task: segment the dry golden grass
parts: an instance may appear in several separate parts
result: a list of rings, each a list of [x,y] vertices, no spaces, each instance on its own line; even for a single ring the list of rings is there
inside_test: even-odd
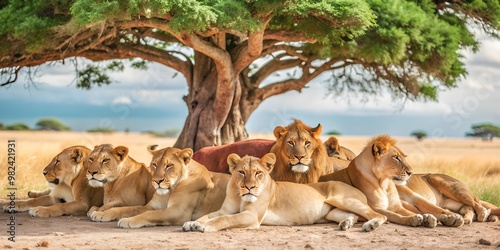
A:
[[[46,188],[46,183],[41,171],[53,157],[65,148],[74,145],[83,145],[92,149],[95,145],[109,143],[116,146],[124,145],[130,148],[129,155],[141,163],[149,164],[150,156],[146,149],[148,145],[157,144],[161,147],[171,146],[175,143],[175,138],[159,138],[144,134],[131,133],[127,134],[121,133],[104,134],[98,133],[74,132],[14,132],[0,131],[0,198],[6,198],[8,185],[7,176],[7,141],[14,138],[16,142],[16,193],[18,197],[26,197],[27,191],[33,189],[42,190]],[[479,197],[500,206],[500,141],[484,142],[478,139],[467,138],[463,139],[436,139],[430,138],[419,141],[413,138],[402,137],[398,138],[398,145],[408,156],[409,161],[414,167],[415,172],[428,172],[445,173],[463,181],[470,187],[472,192]],[[363,149],[370,137],[338,136],[340,143],[358,153]],[[272,134],[252,134],[251,138],[262,138],[273,139]]]

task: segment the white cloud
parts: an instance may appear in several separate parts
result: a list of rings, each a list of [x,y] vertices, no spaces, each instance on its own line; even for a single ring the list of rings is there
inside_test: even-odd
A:
[[[131,104],[132,102],[132,101],[129,97],[125,96],[121,96],[119,97],[115,97],[117,98],[113,99],[112,103],[115,104]]]

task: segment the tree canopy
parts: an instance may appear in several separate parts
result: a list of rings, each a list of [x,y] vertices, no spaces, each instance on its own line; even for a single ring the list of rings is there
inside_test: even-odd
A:
[[[481,123],[479,124],[475,124],[471,126],[472,132],[470,132],[466,133],[466,136],[475,137],[480,137],[484,140],[491,140],[495,137],[500,137],[500,127],[489,123]]]
[[[59,120],[54,118],[41,118],[43,119],[39,119],[35,125],[36,125],[37,129],[42,130],[61,131],[71,130],[72,129],[68,126],[64,124]]]
[[[97,1],[91,0],[59,1],[51,0],[31,1],[13,0],[0,2],[0,44],[1,85],[7,85],[16,81],[21,70],[44,64],[73,63],[77,73],[77,87],[88,88],[112,83],[108,72],[125,70],[123,59],[130,60],[131,67],[146,68],[148,62],[157,62],[178,71],[185,77],[189,92],[184,98],[188,109],[188,116],[176,146],[198,148],[209,145],[217,145],[247,138],[244,125],[252,113],[264,99],[293,90],[299,91],[318,76],[328,73],[329,89],[334,94],[349,92],[377,93],[386,88],[396,97],[414,100],[436,100],[438,89],[455,87],[458,81],[466,75],[462,52],[467,49],[475,51],[479,45],[473,30],[481,30],[497,39],[500,26],[500,5],[498,0],[444,1],[418,0],[327,0],[323,1],[301,0],[203,0]],[[271,76],[280,71],[287,71],[286,76],[277,80]],[[85,58],[101,64],[88,63],[77,58]]]
[[[426,137],[427,137],[427,133],[425,131],[419,130],[414,130],[416,131],[412,131],[410,135],[415,137],[419,140],[421,140]]]

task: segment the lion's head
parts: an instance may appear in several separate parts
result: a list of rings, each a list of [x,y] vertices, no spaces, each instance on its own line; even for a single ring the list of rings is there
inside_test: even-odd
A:
[[[169,147],[158,150],[156,150],[157,145],[153,145],[148,147],[153,156],[150,167],[154,172],[152,182],[157,194],[162,195],[168,194],[175,186],[188,177],[188,171],[187,166],[191,160],[194,152],[189,148],[181,149]]]
[[[94,150],[90,153],[85,163],[87,167],[87,171],[86,176],[88,180],[90,186],[95,187],[103,187],[106,183],[114,181],[122,175],[123,167],[124,164],[122,164],[127,156],[129,151],[127,147],[123,146],[119,146],[115,147],[109,144],[102,144],[104,145],[95,146]]]
[[[269,174],[272,170],[276,161],[276,157],[273,153],[269,153],[260,158],[253,157],[248,155],[241,158],[236,154],[233,153],[228,156],[227,160],[231,174],[232,175],[230,181],[231,188],[237,188],[243,201],[250,202],[250,203],[255,202],[266,188],[267,184],[272,180]]]
[[[54,187],[61,183],[66,183],[67,185],[71,185],[71,182],[75,179],[82,168],[83,164],[84,158],[89,155],[90,149],[83,146],[73,146],[63,150],[63,151],[54,157],[51,161],[43,170],[43,174],[48,183],[49,186]]]
[[[274,129],[274,134],[276,138],[276,144],[271,150],[276,156],[276,162],[274,170],[271,174],[274,180],[295,182],[302,183],[306,183],[317,182],[318,178],[322,175],[332,172],[332,165],[325,148],[319,137],[323,128],[319,123],[317,127],[312,128],[304,124],[299,120],[295,119],[294,122],[286,127],[278,126]]]
[[[334,136],[330,136],[324,143],[324,145],[327,151],[328,156],[350,161],[354,159],[356,156],[351,150],[340,145],[337,138]]]
[[[386,179],[393,179],[397,185],[405,185],[407,180],[409,179],[412,173],[412,167],[406,160],[406,156],[399,148],[395,146],[396,141],[388,135],[381,135],[371,140],[365,150],[370,150],[374,160],[372,170],[374,174],[379,180]]]

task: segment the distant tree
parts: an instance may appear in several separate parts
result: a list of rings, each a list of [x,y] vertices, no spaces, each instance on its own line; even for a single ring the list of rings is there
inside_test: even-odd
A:
[[[60,121],[56,119],[52,118],[41,118],[36,124],[37,129],[42,130],[60,131],[64,131],[71,130],[71,128],[67,126]]]
[[[96,127],[98,128],[93,128],[86,131],[89,132],[93,132],[110,133],[114,132],[117,130],[107,127]]]
[[[168,129],[164,131],[145,131],[144,133],[150,134],[157,137],[175,137],[179,135],[179,130],[177,129]]]
[[[332,136],[337,135],[341,135],[341,133],[337,131],[333,130],[329,131],[325,134]]]
[[[415,131],[413,131],[410,135],[415,137],[419,140],[421,140],[426,137],[427,137],[427,133],[425,131],[417,130]]]
[[[26,125],[22,123],[16,123],[9,125],[5,126],[5,130],[30,130],[29,126]]]
[[[0,130],[3,130],[4,128],[4,127],[3,123],[0,123]]]
[[[475,124],[470,127],[474,131],[466,133],[466,136],[475,137],[480,137],[484,140],[492,140],[494,136],[495,137],[500,137],[500,127],[494,125],[489,123],[484,123],[480,124]]]

